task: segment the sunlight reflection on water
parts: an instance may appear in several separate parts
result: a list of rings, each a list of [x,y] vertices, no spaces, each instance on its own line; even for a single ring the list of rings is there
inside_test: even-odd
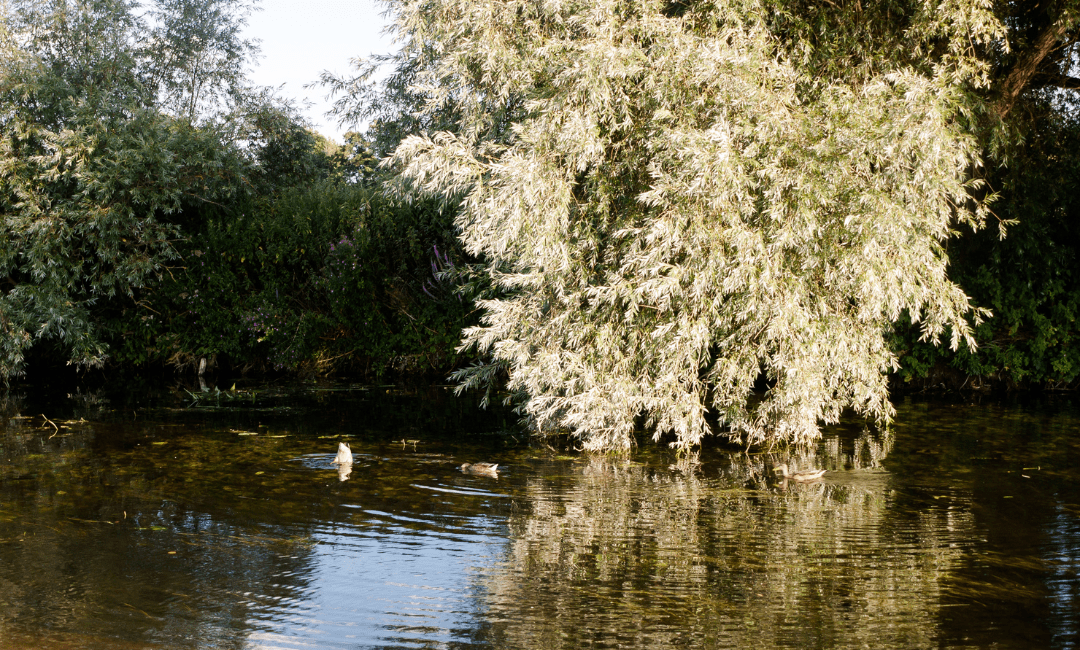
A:
[[[312,407],[291,396],[288,409],[147,411],[127,421],[109,409],[74,411],[64,425],[57,407],[8,402],[0,412],[0,647],[437,648],[862,648],[1075,647],[1080,559],[1080,484],[1072,472],[1080,455],[1074,411],[912,401],[902,404],[893,434],[874,434],[856,425],[835,427],[816,450],[749,455],[712,448],[680,457],[659,445],[643,445],[631,457],[577,455],[481,433],[504,425],[481,422],[459,403],[397,396],[377,400],[340,391]],[[830,469],[824,480],[806,484],[779,480],[770,470],[778,462]],[[331,461],[339,436],[351,442],[355,462],[349,479],[341,482]],[[58,436],[21,414],[47,410],[67,428]],[[500,462],[499,477],[461,473],[461,462]]]
[[[383,530],[378,534],[363,534],[364,526],[344,532],[323,527],[315,532],[316,550],[310,559],[308,578],[313,587],[303,594],[303,608],[292,610],[272,601],[263,603],[263,609],[251,612],[265,630],[248,637],[256,648],[381,647],[391,644],[403,647],[429,647],[431,643],[448,643],[470,628],[476,616],[470,585],[472,567],[483,557],[493,538],[483,532],[484,522],[477,522],[474,532],[417,533],[410,530]],[[379,526],[385,525],[387,520],[379,516]]]

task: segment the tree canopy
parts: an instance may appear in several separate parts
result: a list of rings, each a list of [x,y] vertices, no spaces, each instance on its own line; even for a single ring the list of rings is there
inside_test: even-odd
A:
[[[945,242],[959,224],[979,228],[987,216],[975,124],[990,110],[985,94],[993,70],[984,53],[1001,43],[1005,32],[988,2],[801,3],[764,0],[677,3],[656,0],[567,2],[400,0],[391,3],[407,51],[432,52],[416,83],[432,112],[453,104],[461,121],[456,131],[406,137],[393,156],[412,189],[461,198],[459,225],[468,252],[483,258],[496,295],[482,301],[484,323],[465,332],[464,344],[486,352],[490,363],[459,373],[466,386],[484,383],[499,369],[508,372],[510,392],[538,431],[572,430],[589,449],[625,449],[642,423],[685,449],[717,427],[733,440],[809,442],[846,407],[885,423],[891,416],[886,373],[897,365],[883,332],[905,312],[921,324],[923,338],[972,345],[971,325],[984,315],[947,276]],[[510,138],[492,132],[510,105],[522,107],[510,120]]]
[[[149,38],[150,30],[136,11],[138,5],[127,0],[9,2],[0,6],[0,163],[0,379],[22,372],[26,351],[38,341],[51,341],[68,350],[70,362],[84,367],[101,364],[106,349],[88,312],[96,301],[143,286],[174,253],[170,241],[178,235],[178,226],[161,218],[189,203],[217,200],[232,190],[242,162],[219,131],[192,127],[195,110],[206,105],[198,98],[240,81],[235,75],[185,73],[185,79],[200,78],[195,97],[176,102],[168,70],[177,70],[164,54],[185,50],[197,58],[198,41],[177,33],[170,47],[165,34]],[[165,26],[176,2],[156,3]]]

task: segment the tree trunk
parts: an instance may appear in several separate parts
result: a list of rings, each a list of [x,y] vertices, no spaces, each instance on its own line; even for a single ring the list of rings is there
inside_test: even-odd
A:
[[[998,114],[1003,118],[1010,112],[1020,95],[1031,83],[1044,59],[1055,49],[1058,43],[1065,34],[1071,21],[1064,17],[1060,17],[1043,28],[1030,47],[1021,53],[1018,59],[1009,71],[1001,85],[1001,95],[997,103]]]

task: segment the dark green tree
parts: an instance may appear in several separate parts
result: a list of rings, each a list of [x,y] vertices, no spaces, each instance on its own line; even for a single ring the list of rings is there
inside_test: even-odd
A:
[[[894,346],[900,356],[899,380],[921,386],[974,387],[1069,387],[1080,377],[1080,263],[1080,201],[1080,32],[1080,4],[1074,0],[1035,3],[996,2],[993,9],[1006,30],[1006,37],[984,49],[983,57],[991,64],[991,86],[987,89],[988,111],[979,122],[988,164],[983,171],[987,184],[1001,195],[992,208],[996,217],[1009,225],[1007,238],[996,229],[965,233],[950,245],[951,276],[976,303],[991,310],[994,316],[974,328],[978,349],[943,350],[918,342],[918,330],[901,323]]]
[[[0,378],[5,380],[22,372],[28,347],[49,340],[66,350],[71,365],[100,366],[107,354],[90,308],[102,299],[127,294],[151,281],[174,252],[171,242],[180,232],[167,218],[187,204],[221,201],[235,187],[244,164],[232,146],[214,129],[193,128],[190,119],[177,119],[162,110],[160,87],[153,80],[159,61],[147,57],[143,45],[148,29],[130,0],[25,0],[4,4],[0,12],[0,116]]]
[[[148,8],[153,26],[144,37],[140,48],[153,88],[157,91],[161,110],[190,124],[220,116],[228,112],[236,101],[250,93],[245,68],[259,53],[257,40],[243,38],[242,32],[254,7],[253,3],[234,0],[153,0]]]

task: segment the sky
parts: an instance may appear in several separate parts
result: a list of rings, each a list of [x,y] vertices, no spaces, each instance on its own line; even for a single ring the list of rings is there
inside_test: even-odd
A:
[[[392,39],[381,32],[388,20],[381,15],[385,7],[374,0],[260,0],[261,9],[250,16],[245,36],[260,39],[262,52],[250,78],[258,85],[278,87],[284,84],[280,91],[282,95],[296,99],[301,107],[306,100],[313,104],[303,112],[318,132],[339,142],[349,126],[339,127],[335,119],[324,116],[331,103],[325,99],[327,92],[323,87],[307,89],[303,85],[317,80],[324,69],[342,76],[350,71],[349,59],[393,51]]]

